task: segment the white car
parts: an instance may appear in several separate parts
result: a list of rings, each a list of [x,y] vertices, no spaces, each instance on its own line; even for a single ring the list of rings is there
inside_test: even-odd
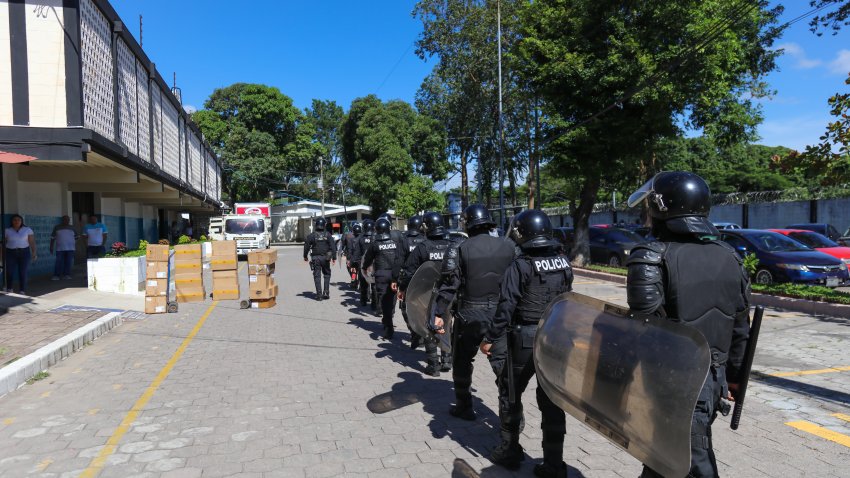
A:
[[[731,229],[742,229],[740,225],[734,223],[728,222],[715,222],[717,223],[713,223],[713,224],[718,230]]]

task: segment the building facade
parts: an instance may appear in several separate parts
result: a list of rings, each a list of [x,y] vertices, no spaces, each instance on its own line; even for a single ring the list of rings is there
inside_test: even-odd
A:
[[[187,212],[197,224],[221,208],[221,164],[172,91],[107,0],[0,0],[0,200],[0,215],[6,228],[11,214],[18,213],[35,232],[41,256],[46,258],[50,232],[63,215],[69,215],[79,228],[91,214],[98,214],[109,230],[109,243],[120,241],[134,248],[142,238],[152,242],[168,235],[170,225]],[[35,274],[50,272],[51,262],[45,259],[32,267]]]

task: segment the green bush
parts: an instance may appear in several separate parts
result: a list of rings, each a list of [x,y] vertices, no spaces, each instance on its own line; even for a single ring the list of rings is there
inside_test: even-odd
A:
[[[628,269],[624,267],[618,267],[606,266],[594,264],[588,264],[582,267],[589,270],[590,270],[612,274],[626,276]]]
[[[750,278],[754,277],[758,269],[759,261],[755,254],[749,253],[744,256],[743,261],[743,265],[748,274]]]
[[[192,242],[192,240],[189,236],[185,235],[181,235],[178,239],[178,244],[182,245],[184,244],[188,244]]]
[[[752,284],[752,291],[767,294],[815,301],[850,305],[850,294],[821,286],[812,286],[801,284],[782,283],[769,285]]]
[[[199,241],[202,242],[207,242],[209,240],[206,235],[202,235],[199,237]]]
[[[145,251],[146,251],[149,242],[143,239],[139,241],[139,245],[138,250]]]

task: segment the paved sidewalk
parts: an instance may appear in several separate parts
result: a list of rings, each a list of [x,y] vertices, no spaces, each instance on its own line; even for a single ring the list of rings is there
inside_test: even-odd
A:
[[[473,379],[479,420],[470,424],[447,414],[453,399],[450,376],[424,377],[424,351],[410,351],[400,314],[396,315],[397,333],[392,343],[379,338],[380,321],[347,290],[342,270],[335,267],[331,302],[311,301],[312,277],[298,247],[282,247],[277,272],[282,294],[274,310],[239,310],[237,301],[181,305],[179,312],[130,321],[51,369],[51,377],[0,398],[0,476],[76,477],[86,470],[103,477],[280,477],[365,476],[372,477],[443,476],[474,477],[528,476],[542,455],[538,412],[532,385],[524,396],[527,425],[521,441],[530,457],[515,474],[494,466],[485,458],[497,443],[496,388],[490,368],[480,359]],[[765,322],[756,366],[763,374],[796,372],[819,369],[827,372],[759,378],[753,387],[740,430],[732,432],[725,417],[715,425],[715,444],[723,476],[750,477],[798,476],[847,477],[850,448],[838,442],[850,435],[850,417],[850,373],[847,346],[848,321],[770,312]],[[564,454],[573,477],[636,477],[641,464],[570,417]],[[578,279],[575,288],[609,300],[622,301],[625,292],[616,285]]]
[[[0,315],[0,368],[81,327],[103,316],[106,312],[100,311],[75,311],[37,312],[17,311]]]

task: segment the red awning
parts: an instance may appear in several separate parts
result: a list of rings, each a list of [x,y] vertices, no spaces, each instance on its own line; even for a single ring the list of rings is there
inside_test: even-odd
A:
[[[29,156],[21,154],[8,152],[0,151],[0,163],[11,163],[9,164],[18,163],[23,163],[37,160],[36,157]]]

